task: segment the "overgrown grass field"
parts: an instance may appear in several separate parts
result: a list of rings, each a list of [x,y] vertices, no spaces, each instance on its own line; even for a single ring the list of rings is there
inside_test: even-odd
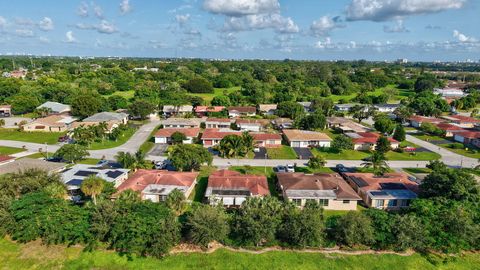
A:
[[[0,128],[0,139],[5,140],[10,140],[27,142],[45,144],[43,143],[51,144],[55,144],[58,142],[58,138],[66,134],[63,132],[29,132],[19,131],[18,129],[14,129]]]

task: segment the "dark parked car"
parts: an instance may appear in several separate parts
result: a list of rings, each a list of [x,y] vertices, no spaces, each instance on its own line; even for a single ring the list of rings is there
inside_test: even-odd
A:
[[[338,164],[337,163],[336,168],[339,173],[343,173],[348,172],[348,169],[342,164]]]

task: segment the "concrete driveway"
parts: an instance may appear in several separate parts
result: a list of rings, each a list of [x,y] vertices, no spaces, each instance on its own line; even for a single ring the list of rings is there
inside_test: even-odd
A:
[[[5,125],[4,128],[18,128],[18,123],[22,122],[20,121],[25,121],[28,123],[32,122],[33,120],[30,118],[21,117],[17,117],[13,116],[14,117],[10,117],[0,118],[3,119],[5,121]]]
[[[308,148],[299,148],[295,147],[293,149],[299,158],[300,159],[308,159],[313,156],[313,155],[310,149]]]
[[[169,145],[167,144],[155,144],[151,151],[146,155],[159,156],[165,156],[165,153]]]

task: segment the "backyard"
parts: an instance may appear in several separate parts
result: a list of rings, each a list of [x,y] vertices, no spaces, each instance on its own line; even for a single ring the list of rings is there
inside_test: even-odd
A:
[[[46,143],[52,145],[50,144],[55,144],[58,142],[58,138],[66,134],[63,132],[29,132],[19,131],[18,129],[14,129],[0,128],[0,139],[5,140],[10,140],[19,141],[42,144]]]
[[[480,256],[470,253],[460,256],[446,256],[413,254],[409,256],[402,256],[391,254],[382,254],[346,255],[331,253],[326,254],[310,252],[288,251],[272,251],[259,254],[232,251],[225,249],[220,249],[210,254],[198,253],[182,253],[168,256],[162,259],[146,258],[122,255],[108,251],[100,250],[89,252],[82,252],[83,247],[75,246],[69,247],[54,245],[46,246],[37,241],[26,244],[19,244],[0,238],[0,256],[2,260],[0,264],[3,269],[175,269],[300,269],[304,270],[315,269],[326,269],[330,270],[341,269],[360,270],[364,269],[423,270],[437,269],[444,270],[465,270],[476,269],[480,263]]]

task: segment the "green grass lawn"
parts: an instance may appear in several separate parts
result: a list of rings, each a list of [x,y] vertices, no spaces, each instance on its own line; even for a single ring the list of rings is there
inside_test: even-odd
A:
[[[438,136],[436,136],[425,134],[414,134],[414,137],[418,137],[417,138],[428,142],[430,141],[434,141],[445,140],[446,138]]]
[[[313,148],[311,150],[313,154],[317,154],[322,156],[326,158],[324,159],[331,160],[360,160],[369,156],[371,155],[367,152],[365,151],[345,150],[341,151],[337,151],[333,149],[325,148],[326,149],[318,148]]]
[[[355,172],[362,173],[374,173],[373,168],[357,167],[355,168]],[[393,169],[389,168],[388,168],[386,172],[391,173],[396,172]]]
[[[200,170],[199,175],[197,179],[197,183],[192,193],[190,194],[189,199],[194,201],[197,202],[203,202],[204,197],[208,182],[208,176],[217,169],[216,167],[212,166],[202,166]]]
[[[104,95],[104,97],[109,98],[107,97],[112,96],[114,95],[123,97],[128,100],[134,97],[135,93],[134,89],[129,91],[117,91],[110,95]]]
[[[266,149],[267,153],[269,159],[296,159],[297,157],[296,153],[295,152],[290,146],[283,145],[279,148],[268,148]]]
[[[228,169],[232,170],[237,171],[243,174],[261,175],[265,175],[267,178],[270,192],[272,196],[278,197],[279,195],[276,186],[276,181],[277,181],[275,173],[272,167],[254,166],[233,166]]]
[[[55,144],[58,142],[58,138],[66,134],[63,132],[27,132],[19,131],[18,129],[14,129],[0,128],[0,139],[5,140],[10,140],[27,142],[45,144],[43,143],[51,144]]]
[[[21,158],[31,158],[33,159],[46,158],[47,156],[44,152],[37,152],[39,153],[35,153]],[[50,152],[48,154],[48,157],[52,157],[54,153]]]
[[[211,100],[216,96],[219,96],[224,95],[224,92],[228,94],[240,90],[240,87],[238,86],[234,87],[228,88],[216,88],[214,89],[214,93],[190,93],[190,95],[195,96],[201,97],[206,103],[206,105],[210,105]]]
[[[347,214],[347,213],[351,211],[339,210],[325,210],[323,211],[324,219],[326,219],[332,216],[339,216]],[[366,209],[366,208],[358,204],[357,205],[357,211],[362,211]]]
[[[25,151],[24,149],[20,148],[10,147],[4,146],[0,146],[0,155],[9,155],[14,154]]]
[[[140,146],[139,150],[146,154],[147,153],[153,148],[155,144],[154,141],[154,135],[158,130],[160,127],[161,126],[157,126],[150,134],[150,135],[146,141]]]
[[[439,146],[457,154],[472,158],[480,159],[480,153],[478,149],[466,148],[459,149],[453,148],[450,147],[450,144],[440,144]]]
[[[68,247],[51,245],[51,246],[40,245],[39,241],[26,244],[19,244],[0,238],[0,266],[4,269],[92,269],[117,270],[157,269],[170,269],[174,270],[187,269],[273,269],[330,270],[345,269],[354,270],[377,269],[406,270],[470,270],[477,269],[480,264],[480,256],[476,254],[467,254],[460,256],[445,256],[431,255],[427,257],[417,254],[409,256],[402,256],[391,254],[346,255],[338,254],[326,254],[291,251],[273,251],[260,254],[253,254],[236,252],[220,249],[210,254],[198,253],[184,253],[167,256],[163,259],[145,258],[121,255],[113,252],[100,250],[89,252],[82,252],[83,247],[76,246]]]
[[[411,160],[413,161],[428,160],[426,161],[440,159],[441,157],[442,156],[437,153],[431,152],[417,152],[413,153],[409,152],[405,152],[401,153],[393,151],[390,151],[384,155],[389,160]]]
[[[385,87],[375,89],[375,91],[369,92],[368,91],[368,95],[377,96],[383,94],[385,89],[393,88],[398,90],[398,95],[393,98],[390,102],[398,101],[407,97],[413,94],[413,92],[411,91],[404,90],[398,89],[395,85],[391,84],[393,85],[388,85]],[[345,100],[349,102],[358,95],[355,92],[354,94],[346,95],[330,95],[329,98],[331,98],[335,103],[341,100]]]
[[[96,150],[107,149],[117,147],[126,143],[137,130],[133,128],[128,128],[130,129],[125,130],[116,141],[107,139],[98,142],[94,142],[90,145],[88,149],[91,150]]]

